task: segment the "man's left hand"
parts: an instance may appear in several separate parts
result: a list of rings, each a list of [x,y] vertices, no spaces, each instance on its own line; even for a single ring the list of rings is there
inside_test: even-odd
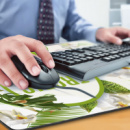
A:
[[[96,37],[97,40],[100,41],[107,43],[113,43],[119,45],[123,44],[122,43],[122,39],[124,39],[130,37],[130,30],[122,27],[114,27],[110,28],[101,28],[97,30]]]

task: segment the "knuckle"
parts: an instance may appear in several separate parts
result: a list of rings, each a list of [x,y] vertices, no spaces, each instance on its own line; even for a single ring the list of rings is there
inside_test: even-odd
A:
[[[20,35],[16,35],[17,38],[22,38],[24,36]]]
[[[36,45],[37,44],[37,40],[33,39],[32,42],[33,45]]]
[[[44,45],[41,41],[37,41],[38,44],[42,46],[44,46]]]
[[[4,38],[0,40],[2,44],[4,41],[4,43],[9,41],[10,40],[14,39],[10,37],[6,37],[8,38]]]
[[[17,41],[17,46],[24,46],[23,42]]]
[[[25,46],[22,42],[18,41],[15,41],[14,44],[14,49],[17,50],[18,50],[24,47]]]
[[[44,45],[41,41],[35,40],[34,39],[35,42],[34,43],[37,47],[41,46],[45,46]]]
[[[33,63],[34,61],[34,60],[33,56],[27,56],[24,60],[25,63]]]
[[[16,81],[16,80],[20,78],[20,76],[19,72],[15,71],[11,73],[10,72],[10,77],[11,79]]]
[[[44,44],[40,41],[33,39],[32,43],[34,48],[33,47],[34,52],[35,50],[38,51],[44,51],[46,48]]]

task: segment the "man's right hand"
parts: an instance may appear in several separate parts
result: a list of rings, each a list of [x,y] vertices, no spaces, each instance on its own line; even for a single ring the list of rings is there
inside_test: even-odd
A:
[[[32,51],[36,52],[39,57],[41,58],[45,65],[49,68],[54,68],[55,64],[51,55],[46,48],[43,43],[37,40],[30,38],[29,38],[19,35],[16,36],[8,37],[1,40],[0,41],[0,84],[7,87],[11,86],[11,80],[18,88],[22,89],[26,89],[28,86],[28,82],[23,76],[17,69],[13,63],[11,59],[11,58],[13,55],[17,55],[17,56],[25,66],[28,71],[29,71],[31,75],[36,76],[40,74],[41,69],[40,67],[31,53]]]

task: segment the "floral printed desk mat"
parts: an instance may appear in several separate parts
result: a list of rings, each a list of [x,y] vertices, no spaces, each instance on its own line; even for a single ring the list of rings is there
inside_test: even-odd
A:
[[[0,120],[6,125],[12,129],[31,129],[33,128],[52,124],[82,117],[86,117],[95,114],[115,110],[126,107],[130,107],[130,66],[122,68],[121,69],[105,75],[98,77],[89,81],[80,81],[64,75],[59,74],[60,76],[60,80],[58,86],[64,87],[68,86],[72,87],[76,87],[88,92],[96,96],[96,99],[75,91],[71,90],[66,90],[52,89],[48,90],[34,89],[29,87],[27,90],[20,90],[13,85],[8,88],[0,85]],[[89,42],[83,41],[79,41],[77,42],[65,43],[48,46],[49,52],[68,49],[77,48],[81,48],[87,46],[92,46],[93,44]]]

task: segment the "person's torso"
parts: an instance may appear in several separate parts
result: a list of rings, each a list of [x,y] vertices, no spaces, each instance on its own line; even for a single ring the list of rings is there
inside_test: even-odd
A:
[[[33,38],[37,39],[37,23],[39,15],[39,1],[41,0],[0,0],[0,39],[4,38],[9,36],[22,35]],[[54,31],[55,37],[55,42],[58,42],[62,32],[62,30],[64,26],[66,21],[67,13],[69,6],[69,4],[70,0],[52,0],[54,16],[54,27],[55,33]]]

